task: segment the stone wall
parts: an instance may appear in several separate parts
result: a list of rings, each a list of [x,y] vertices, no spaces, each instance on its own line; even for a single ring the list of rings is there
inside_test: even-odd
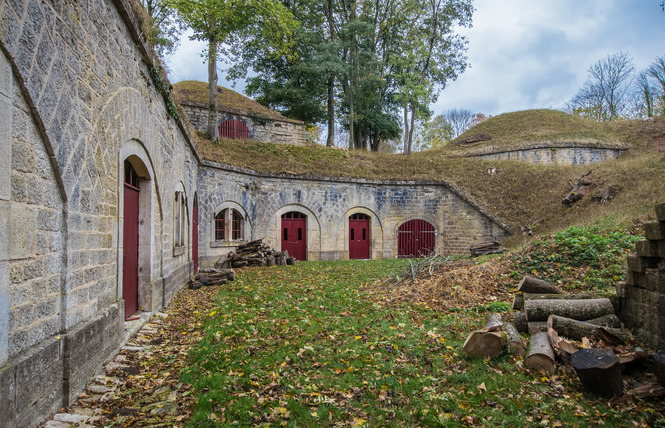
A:
[[[616,288],[620,301],[620,317],[627,327],[633,329],[638,337],[650,346],[657,349],[665,348],[665,204],[660,204],[655,207],[657,222],[647,224],[644,229],[646,240],[641,241],[636,244],[635,252],[628,257],[627,262],[628,267],[627,278],[625,282],[618,283]]]
[[[236,119],[248,126],[250,139],[263,142],[286,144],[302,145],[306,144],[306,131],[303,122],[292,120],[275,120],[268,118],[257,118],[242,114],[226,112],[220,110],[218,113],[218,125],[229,119]],[[205,106],[191,103],[180,103],[187,115],[189,121],[199,132],[207,132],[207,128],[208,112]]]
[[[429,183],[415,182],[325,179],[259,174],[230,168],[205,161],[200,171],[199,189],[202,196],[199,200],[199,253],[202,266],[209,266],[237,246],[238,242],[217,242],[214,235],[214,216],[224,208],[232,207],[242,213],[246,223],[245,241],[264,237],[265,243],[276,249],[281,247],[281,215],[289,211],[297,211],[307,215],[307,260],[327,260],[348,259],[348,219],[352,214],[361,213],[370,216],[371,258],[395,257],[397,253],[397,229],[404,222],[413,219],[424,219],[437,229],[436,246],[443,255],[467,253],[471,244],[482,241],[499,240],[508,234],[507,227],[446,183]]]
[[[570,147],[561,146],[557,147],[539,147],[527,148],[511,151],[498,151],[489,153],[475,154],[469,156],[485,160],[512,160],[529,162],[535,164],[568,166],[573,165],[586,165],[590,164],[618,158],[625,149],[621,148],[585,147]]]
[[[196,194],[198,157],[180,122],[168,115],[162,97],[149,76],[156,62],[139,35],[133,14],[124,0],[84,0],[68,2],[21,0],[0,1],[0,217],[0,427],[30,427],[54,410],[69,404],[120,345],[123,338],[124,301],[123,290],[123,185],[125,159],[131,163],[140,175],[139,244],[139,306],[146,310],[160,309],[191,275],[191,220],[187,217],[187,231],[183,246],[174,248],[174,191],[183,191],[190,214]]]

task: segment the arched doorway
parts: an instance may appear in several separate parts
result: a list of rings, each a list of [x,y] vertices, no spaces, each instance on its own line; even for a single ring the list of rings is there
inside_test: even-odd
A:
[[[307,216],[301,212],[291,211],[281,215],[282,235],[282,243],[281,247],[282,251],[288,251],[289,255],[297,260],[307,260]]]
[[[349,259],[370,259],[370,218],[367,214],[357,213],[349,216]]]
[[[138,308],[138,292],[139,238],[139,177],[135,169],[129,161],[125,159],[124,170],[125,174],[124,183],[123,234],[123,297],[125,301],[125,319],[136,312]]]
[[[435,249],[436,231],[433,225],[426,221],[421,219],[413,219],[404,223],[399,227],[397,232],[398,244],[398,257],[423,257],[428,255]]]

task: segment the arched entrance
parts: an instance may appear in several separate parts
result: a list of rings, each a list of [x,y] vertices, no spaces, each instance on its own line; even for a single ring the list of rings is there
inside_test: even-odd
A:
[[[282,243],[281,247],[282,251],[288,251],[289,255],[293,257],[297,260],[307,260],[307,216],[301,212],[291,211],[281,215]]]
[[[397,232],[398,244],[398,257],[423,257],[429,255],[435,248],[436,230],[432,224],[422,219],[413,219],[404,223],[399,227]]]
[[[349,259],[370,259],[370,218],[367,214],[357,213],[349,216]]]
[[[123,242],[123,295],[125,302],[125,319],[136,312],[138,308],[138,290],[139,224],[139,177],[135,169],[129,161],[125,160],[124,170],[125,174],[124,183],[124,200],[123,219],[124,223]]]

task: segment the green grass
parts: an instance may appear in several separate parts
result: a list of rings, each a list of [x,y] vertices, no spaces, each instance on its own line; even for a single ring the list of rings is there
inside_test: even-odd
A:
[[[189,426],[463,426],[482,425],[527,426],[588,425],[626,426],[643,416],[636,410],[623,410],[581,393],[578,381],[565,375],[550,377],[526,370],[519,357],[506,355],[490,361],[466,358],[461,351],[463,341],[469,332],[481,326],[488,309],[506,309],[502,304],[450,313],[435,312],[423,304],[388,305],[375,281],[403,268],[404,260],[378,260],[373,261],[315,262],[298,263],[295,267],[274,267],[240,271],[236,280],[221,290],[217,298],[217,308],[209,313],[204,337],[192,351],[188,366],[182,370],[182,381],[192,384],[198,401]]]

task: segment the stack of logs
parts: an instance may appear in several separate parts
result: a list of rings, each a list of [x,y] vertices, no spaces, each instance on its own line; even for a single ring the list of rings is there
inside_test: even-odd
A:
[[[501,248],[499,242],[492,241],[490,242],[486,242],[475,244],[470,247],[470,253],[474,256],[486,255],[493,254],[499,254],[504,252],[505,250]]]
[[[227,281],[233,281],[235,278],[235,272],[230,269],[200,269],[189,284],[190,288],[196,290],[204,286],[225,285]]]
[[[482,330],[470,333],[462,349],[468,356],[493,357],[507,350],[522,356],[526,367],[551,373],[555,373],[557,360],[569,367],[574,368],[584,388],[589,391],[604,396],[621,396],[623,392],[621,365],[648,356],[639,348],[631,349],[625,343],[632,336],[622,326],[615,314],[616,296],[600,293],[566,294],[556,287],[541,280],[526,275],[519,285],[513,306],[516,312],[513,317],[513,323],[502,321],[500,314],[492,314]],[[643,387],[651,395],[655,387],[659,393],[665,393],[663,386],[655,384]],[[522,340],[518,332],[528,332],[531,336],[527,347]]]
[[[217,268],[239,268],[253,266],[257,266],[261,267],[277,265],[295,265],[295,258],[289,256],[287,251],[282,252],[273,250],[268,246],[263,244],[263,240],[259,239],[238,246],[235,252],[229,252],[226,258],[219,259],[214,266]]]

